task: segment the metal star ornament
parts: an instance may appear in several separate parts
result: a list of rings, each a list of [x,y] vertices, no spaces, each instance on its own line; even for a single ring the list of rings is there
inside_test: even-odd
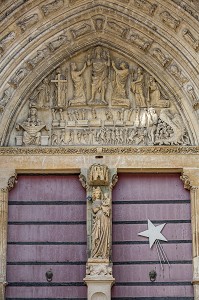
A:
[[[161,232],[166,224],[166,223],[156,226],[148,219],[148,230],[146,230],[137,234],[140,236],[148,237],[149,238],[149,242],[150,248],[152,247],[155,242],[159,240],[166,241],[168,240],[161,234]]]

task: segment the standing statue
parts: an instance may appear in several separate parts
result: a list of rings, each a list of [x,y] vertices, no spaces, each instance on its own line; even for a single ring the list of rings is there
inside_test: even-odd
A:
[[[155,134],[157,127],[158,120],[158,116],[154,108],[149,108],[148,111],[148,118],[147,127],[148,133],[149,143],[153,145],[155,142]]]
[[[129,70],[128,66],[125,62],[121,62],[119,70],[116,66],[114,62],[112,62],[112,66],[115,72],[115,77],[113,89],[113,97],[112,104],[115,105],[125,105],[125,104],[129,105],[129,100],[127,99],[126,86],[129,74]]]
[[[49,82],[47,78],[44,78],[42,82],[38,87],[37,89],[38,93],[38,100],[39,104],[43,107],[48,107],[49,105],[50,91]]]
[[[134,94],[135,95],[136,107],[139,108],[147,107],[145,99],[143,90],[144,86],[144,77],[142,68],[138,68],[137,71],[137,77],[136,81],[132,82],[131,87],[132,91]]]
[[[148,101],[151,107],[165,107],[165,108],[169,106],[169,100],[165,100],[161,98],[162,96],[161,94],[162,90],[160,90],[160,87],[156,80],[151,76],[149,77],[148,90]]]
[[[109,72],[110,62],[110,56],[108,50],[105,54],[105,52],[99,45],[95,50],[95,56],[92,60],[89,54],[88,59],[88,63],[87,61],[88,66],[92,65],[92,79],[91,94],[91,98],[89,102],[89,104],[95,104],[106,105],[108,104],[106,100],[105,101],[105,96],[107,88]]]
[[[71,63],[71,77],[73,82],[74,90],[74,99],[69,101],[69,105],[86,105],[85,86],[84,78],[82,76],[86,68],[86,62],[84,65],[82,69],[78,71],[77,68],[76,63]]]
[[[92,200],[93,200],[92,208],[93,214],[93,218],[92,239],[92,250],[91,254],[92,258],[99,258],[108,259],[109,257],[111,244],[110,246],[110,218],[111,210],[110,199],[107,194],[103,196],[102,189],[98,186],[97,188],[93,188]]]

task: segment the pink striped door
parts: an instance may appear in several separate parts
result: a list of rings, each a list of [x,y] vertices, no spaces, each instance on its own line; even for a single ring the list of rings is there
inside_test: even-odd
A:
[[[119,180],[113,192],[113,253],[114,275],[116,283],[112,290],[112,299],[122,300],[129,299],[150,300],[154,299],[163,300],[189,300],[193,299],[192,274],[192,242],[190,214],[190,197],[189,192],[185,190],[178,174],[119,174]],[[164,262],[162,271],[156,247],[149,248],[148,238],[138,236],[138,233],[147,229],[147,219],[150,219],[155,225],[167,223],[161,233],[169,240],[161,243],[170,263],[170,267]],[[157,273],[157,278],[155,282],[151,282],[149,278],[149,272],[154,269]]]
[[[82,281],[85,275],[86,251],[86,197],[85,192],[80,183],[77,175],[63,176],[65,175],[39,175],[35,176],[27,175],[21,175],[15,188],[10,192],[9,201],[9,222],[8,245],[8,254],[7,273],[8,287],[6,288],[7,300],[38,299],[86,299],[86,287]],[[45,273],[52,268],[53,278],[52,282],[47,282]]]

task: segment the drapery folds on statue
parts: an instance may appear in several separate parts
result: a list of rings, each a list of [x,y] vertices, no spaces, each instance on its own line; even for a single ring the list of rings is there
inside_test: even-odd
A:
[[[88,299],[90,300],[97,296],[99,292],[106,296],[106,299],[110,299],[111,295],[111,287],[114,282],[114,279],[112,273],[111,252],[112,242],[112,189],[117,182],[118,178],[115,169],[109,169],[106,165],[98,164],[94,164],[88,169],[82,169],[80,176],[81,185],[87,190],[87,242],[88,240],[87,249],[88,257],[86,269],[86,276],[84,280],[88,286]]]

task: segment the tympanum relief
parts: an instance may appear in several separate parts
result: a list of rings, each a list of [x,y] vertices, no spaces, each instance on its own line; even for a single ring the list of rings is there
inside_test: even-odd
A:
[[[15,128],[11,135],[9,145],[50,145],[54,146],[79,145],[176,145],[190,145],[188,134],[181,117],[168,93],[154,77],[137,64],[101,46],[97,46],[63,63],[40,82],[30,96],[18,117]],[[20,73],[12,78],[11,82],[14,88],[23,76],[23,68]],[[36,121],[31,121],[33,107],[35,111],[35,119],[41,120],[41,125]],[[26,137],[27,133],[32,136],[30,143]],[[31,61],[30,65],[38,62],[35,56],[36,61]],[[176,69],[170,69],[177,76]],[[37,133],[33,133],[33,127],[36,127]]]

